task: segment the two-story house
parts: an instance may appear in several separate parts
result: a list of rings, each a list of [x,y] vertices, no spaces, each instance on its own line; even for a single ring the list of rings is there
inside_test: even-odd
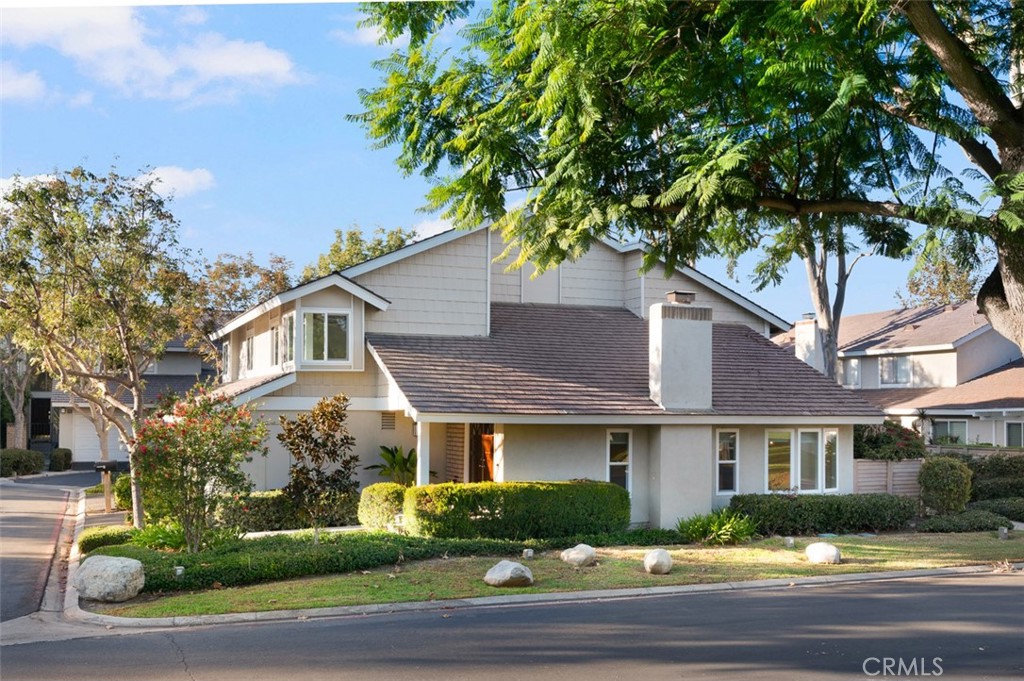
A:
[[[726,504],[733,493],[800,489],[803,494],[852,491],[852,424],[882,422],[882,413],[773,344],[767,337],[788,327],[785,321],[690,267],[637,274],[644,254],[642,245],[597,244],[584,256],[534,278],[532,268],[510,272],[500,257],[505,245],[488,228],[444,233],[282,293],[231,320],[214,334],[224,347],[225,382],[219,390],[251,404],[271,423],[312,407],[320,398],[344,392],[350,399],[349,423],[363,465],[377,463],[379,445],[415,447],[419,455],[418,482],[427,483],[433,470],[440,481],[597,479],[615,482],[631,491],[633,522],[670,527],[681,517]],[[287,483],[289,456],[271,436],[269,456],[252,461],[247,471],[261,489]],[[362,485],[381,480],[373,471],[361,471]]]
[[[857,391],[903,425],[919,429],[929,442],[986,443],[1003,446],[1024,447],[1024,365],[1019,347],[995,332],[973,302],[956,305],[926,307],[844,316],[840,327],[838,379],[843,386]],[[817,326],[812,318],[798,321],[791,331],[776,338],[777,342],[794,348],[797,356],[815,366],[820,366]]]

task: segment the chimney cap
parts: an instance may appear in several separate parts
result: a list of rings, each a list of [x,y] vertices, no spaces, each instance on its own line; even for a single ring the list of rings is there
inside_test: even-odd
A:
[[[686,291],[674,290],[667,292],[666,296],[669,303],[682,304],[691,304],[695,301],[696,293],[692,291]]]
[[[807,312],[802,314],[802,319],[805,320],[814,320],[816,317],[816,313],[812,312]]]

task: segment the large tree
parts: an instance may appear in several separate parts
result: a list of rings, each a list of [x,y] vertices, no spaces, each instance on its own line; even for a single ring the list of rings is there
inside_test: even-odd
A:
[[[968,262],[978,241],[994,242],[998,261],[977,299],[997,331],[1024,347],[1024,121],[1020,59],[1024,45],[1024,4],[1018,0],[783,2],[637,0],[629,3],[583,0],[520,2],[496,0],[461,31],[468,46],[457,54],[438,48],[437,32],[473,12],[467,2],[364,5],[369,23],[381,29],[385,42],[406,33],[409,44],[378,64],[385,76],[380,87],[360,93],[366,111],[356,116],[379,146],[399,145],[399,167],[435,179],[427,200],[461,227],[493,221],[525,259],[547,266],[578,255],[598,239],[624,230],[652,244],[648,265],[663,257],[669,264],[707,254],[729,254],[755,247],[765,234],[778,234],[782,224],[811,226],[826,221],[858,221],[879,238],[907,229],[908,221],[924,225],[929,238],[945,233],[961,235],[957,255]],[[980,184],[990,199],[983,204],[962,177],[949,170],[957,146],[972,164],[967,180]]]
[[[131,462],[134,522],[141,527],[144,515],[135,462],[135,432],[146,415],[145,372],[163,354],[166,344],[179,333],[179,317],[196,302],[184,264],[188,256],[176,244],[177,223],[150,181],[111,173],[100,177],[78,167],[49,179],[19,185],[9,192],[0,210],[0,318],[5,328],[13,329],[13,340],[35,358],[41,369],[54,378],[56,387],[89,404],[117,430]]]
[[[347,230],[335,229],[335,238],[326,253],[319,256],[316,262],[308,265],[303,269],[301,280],[305,281],[324,276],[362,262],[385,254],[407,245],[415,236],[415,232],[396,228],[387,231],[382,227],[377,227],[371,238],[367,239],[359,225],[354,225]]]

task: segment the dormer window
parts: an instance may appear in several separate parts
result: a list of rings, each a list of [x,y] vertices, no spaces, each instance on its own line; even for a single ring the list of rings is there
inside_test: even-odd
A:
[[[350,314],[346,312],[315,312],[305,311],[303,315],[304,361],[349,362],[351,357],[350,344]]]
[[[282,319],[282,333],[281,348],[282,352],[281,363],[290,362],[294,362],[295,314],[287,314]]]

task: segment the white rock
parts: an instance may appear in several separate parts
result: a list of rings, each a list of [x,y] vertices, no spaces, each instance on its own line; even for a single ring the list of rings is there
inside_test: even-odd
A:
[[[826,542],[818,542],[808,545],[805,550],[805,553],[809,561],[816,564],[837,564],[841,562],[840,550],[835,546]]]
[[[142,562],[134,559],[98,555],[88,557],[81,564],[75,576],[74,585],[82,598],[105,602],[122,602],[135,597],[142,590],[145,580]]]
[[[484,580],[488,585],[498,587],[506,587],[529,586],[533,584],[532,572],[522,564],[512,561],[502,560],[491,568],[486,574]]]
[[[672,558],[668,551],[661,549],[654,549],[647,552],[644,558],[644,567],[647,573],[659,575],[667,574],[671,571],[672,565]]]
[[[585,544],[580,544],[572,548],[562,551],[561,556],[561,560],[570,564],[576,567],[584,567],[592,565],[597,562],[597,555],[594,548]]]

